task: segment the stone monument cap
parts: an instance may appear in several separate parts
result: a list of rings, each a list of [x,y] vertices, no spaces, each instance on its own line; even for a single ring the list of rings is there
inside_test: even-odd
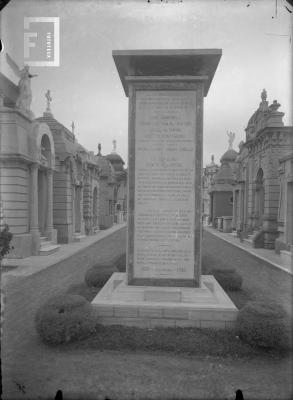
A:
[[[183,49],[169,50],[166,49],[162,50],[113,50],[112,53],[126,96],[128,97],[128,87],[126,77],[133,76],[139,77],[140,76],[189,76],[205,78],[204,87],[204,95],[206,96],[220,59],[222,54],[222,49]]]

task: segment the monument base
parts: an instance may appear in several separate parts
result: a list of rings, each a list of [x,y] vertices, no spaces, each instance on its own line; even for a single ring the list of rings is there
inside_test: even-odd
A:
[[[143,328],[166,327],[192,327],[205,328],[228,329],[234,328],[238,310],[219,284],[213,276],[204,274],[201,278],[201,288],[177,287],[127,286],[127,273],[114,273],[91,303],[96,311],[99,323],[106,325],[121,325],[134,326]]]

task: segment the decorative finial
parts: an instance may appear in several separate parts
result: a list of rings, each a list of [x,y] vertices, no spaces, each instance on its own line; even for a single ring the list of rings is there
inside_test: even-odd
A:
[[[261,94],[261,97],[262,101],[266,101],[267,97],[267,92],[264,88]]]
[[[51,115],[50,103],[52,100],[52,98],[50,94],[50,90],[48,89],[45,95],[45,97],[47,100],[47,104],[46,113],[50,113]]]
[[[99,143],[98,146],[98,154],[96,155],[101,156],[101,143]]]
[[[235,138],[235,133],[231,132],[228,132],[227,130],[227,132],[229,147],[228,149],[231,150],[229,149],[233,149],[233,142]]]
[[[211,163],[214,164],[214,155],[211,155]]]
[[[116,147],[117,143],[116,140],[114,140],[112,141],[113,145],[113,148],[112,153],[116,153]]]
[[[75,125],[73,120],[71,125],[72,131],[73,135],[75,130]]]
[[[274,110],[274,112],[278,110],[281,105],[276,101],[278,100],[274,100],[273,102],[269,107],[273,112]]]

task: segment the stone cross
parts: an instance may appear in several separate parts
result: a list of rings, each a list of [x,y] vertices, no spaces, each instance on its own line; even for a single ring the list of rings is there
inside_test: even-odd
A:
[[[45,95],[45,97],[47,100],[47,106],[46,111],[47,113],[51,113],[50,104],[50,103],[52,100],[52,98],[50,94],[50,90],[48,89]]]
[[[235,133],[231,132],[228,132],[227,130],[228,141],[229,145],[229,149],[232,149],[233,148],[233,144],[235,137]]]

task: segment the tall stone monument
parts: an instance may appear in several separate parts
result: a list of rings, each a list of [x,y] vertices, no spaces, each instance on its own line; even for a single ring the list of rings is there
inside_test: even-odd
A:
[[[126,95],[129,99],[128,195],[127,274],[114,274],[107,283],[93,302],[100,313],[101,322],[109,324],[113,323],[130,324],[141,326],[177,325],[204,326],[204,321],[213,321],[213,326],[226,327],[226,322],[234,322],[237,310],[212,276],[201,276],[201,259],[202,223],[201,219],[202,203],[202,152],[203,120],[203,99],[207,94],[221,55],[221,50],[215,49],[207,50],[163,50],[113,51],[113,57]],[[222,312],[220,321],[216,314],[219,309],[228,311],[226,317]],[[204,310],[208,311],[204,317]]]

